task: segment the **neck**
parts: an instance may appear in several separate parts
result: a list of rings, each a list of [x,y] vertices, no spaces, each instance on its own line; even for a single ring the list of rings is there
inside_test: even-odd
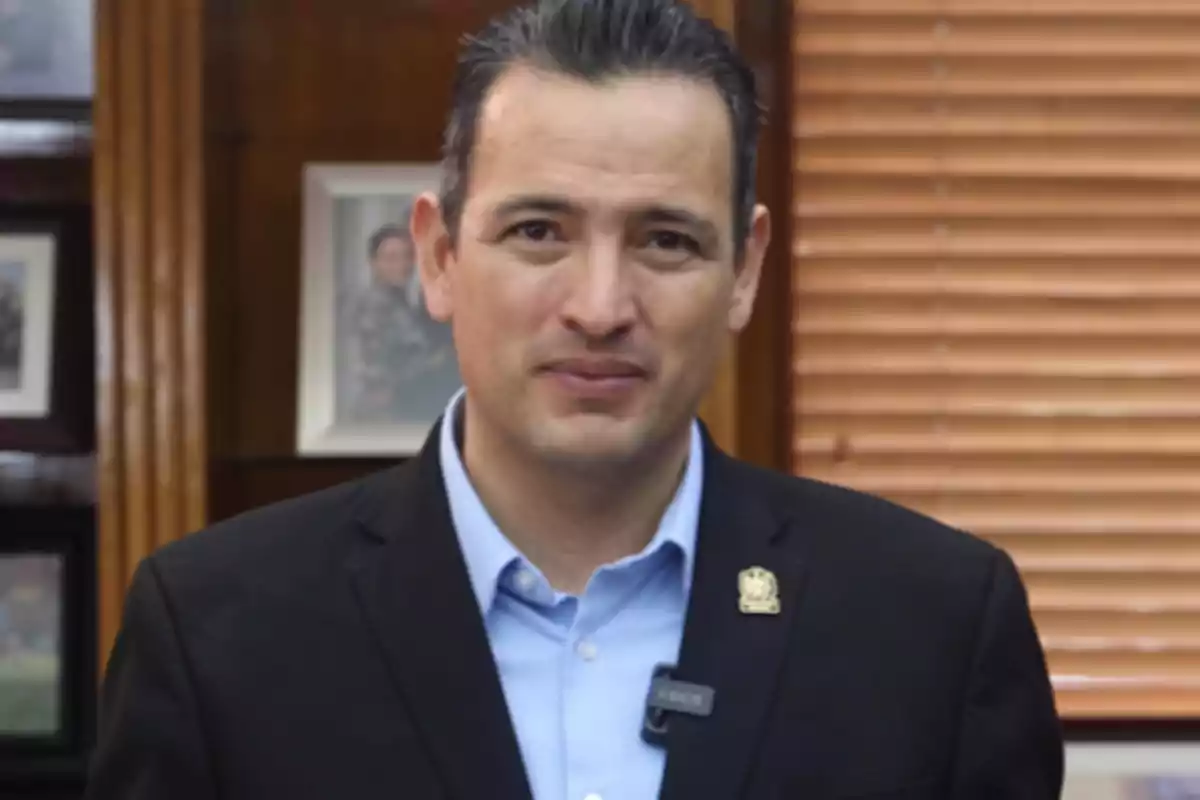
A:
[[[520,450],[479,422],[466,402],[463,461],[474,488],[492,518],[518,550],[540,570],[556,590],[579,595],[597,568],[642,551],[652,538],[682,478],[690,447],[690,428],[671,438],[666,445],[631,462],[571,469]]]

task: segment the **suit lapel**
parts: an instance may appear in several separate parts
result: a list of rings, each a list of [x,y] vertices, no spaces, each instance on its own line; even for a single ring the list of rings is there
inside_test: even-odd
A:
[[[706,718],[675,714],[669,720],[667,764],[660,797],[664,800],[690,800],[697,797],[732,798],[740,796],[766,722],[801,594],[805,565],[799,541],[787,541],[791,527],[788,519],[780,519],[765,495],[764,480],[754,478],[751,468],[736,463],[707,442],[705,486],[699,525],[694,581],[676,676],[680,679],[716,688],[712,715]],[[739,610],[739,571],[760,566],[778,579],[779,614],[747,614]]]
[[[453,527],[441,475],[435,428],[419,456],[407,465],[372,478],[365,487],[358,515],[365,542],[349,563],[353,585],[363,613],[412,717],[453,797],[465,800],[482,797],[531,798],[531,793],[485,629]]]

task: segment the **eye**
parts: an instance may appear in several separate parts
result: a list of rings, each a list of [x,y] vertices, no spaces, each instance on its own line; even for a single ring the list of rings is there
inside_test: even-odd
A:
[[[548,220],[529,220],[513,225],[505,231],[504,238],[516,238],[530,242],[548,242],[562,239],[561,232],[556,224]]]
[[[669,230],[651,231],[647,238],[647,247],[671,253],[677,253],[684,252],[694,254],[699,254],[700,250],[699,242],[694,238],[682,232]]]

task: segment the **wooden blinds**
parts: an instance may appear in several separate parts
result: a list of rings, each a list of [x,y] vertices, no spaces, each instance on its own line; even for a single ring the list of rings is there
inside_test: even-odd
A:
[[[1195,0],[796,0],[794,43],[794,453],[797,472],[877,493],[989,538],[1013,553],[1026,578],[1065,717],[1200,717],[1200,3]]]

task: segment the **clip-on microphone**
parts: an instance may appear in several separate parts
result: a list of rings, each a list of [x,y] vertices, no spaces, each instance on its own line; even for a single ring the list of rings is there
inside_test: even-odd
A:
[[[681,713],[703,717],[711,715],[715,694],[714,688],[698,684],[673,679],[675,666],[661,663],[654,668],[646,701],[641,735],[644,741],[654,746],[665,747],[671,713]]]

